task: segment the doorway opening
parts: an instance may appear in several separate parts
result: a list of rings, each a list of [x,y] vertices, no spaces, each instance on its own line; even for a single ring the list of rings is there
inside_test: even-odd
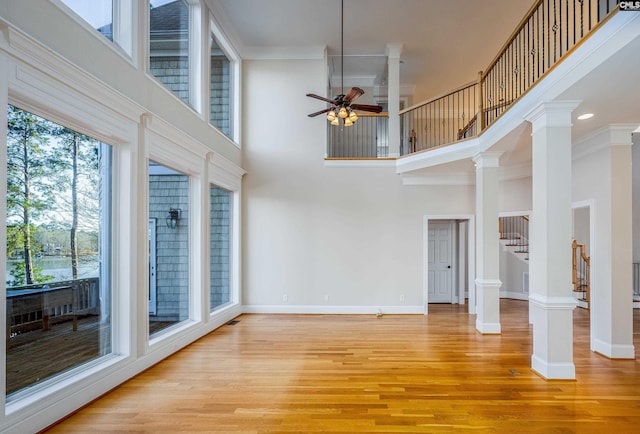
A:
[[[428,313],[428,304],[442,303],[453,304],[465,304],[469,300],[469,313],[475,313],[475,290],[473,284],[475,273],[473,220],[473,216],[466,215],[462,216],[425,216],[424,221],[424,304],[425,314]]]

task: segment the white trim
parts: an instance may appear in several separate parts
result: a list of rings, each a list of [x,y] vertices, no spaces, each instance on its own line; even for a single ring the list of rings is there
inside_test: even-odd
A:
[[[392,159],[369,159],[365,160],[343,159],[345,160],[337,159],[324,159],[324,167],[347,167],[351,168],[358,167],[395,167],[396,160]]]
[[[593,352],[594,351],[602,355],[611,359],[635,359],[635,349],[634,345],[622,345],[610,344],[603,341],[599,339],[595,339]]]
[[[482,334],[501,334],[501,323],[482,323],[477,317],[475,325],[476,330]]]
[[[575,365],[572,363],[548,363],[535,355],[532,355],[531,364],[533,370],[542,376],[547,379],[556,379],[573,380],[576,378],[575,373]]]
[[[268,46],[245,46],[242,55],[243,59],[252,60],[311,60],[324,59],[324,53],[326,46],[322,45],[323,46],[311,46],[307,47],[295,46],[291,46],[287,47],[283,46],[276,47]]]
[[[534,293],[529,294],[529,300],[532,305],[539,307],[545,310],[573,310],[577,305],[576,299],[572,297],[550,297]]]
[[[572,160],[575,161],[600,151],[605,150],[613,146],[627,145],[632,146],[632,134],[637,125],[635,124],[612,124],[597,130],[575,142],[572,145]]]
[[[402,185],[411,185],[415,186],[420,185],[453,185],[458,186],[471,185],[475,185],[475,174],[471,173],[453,173],[450,172],[446,173],[438,173],[426,176],[402,176]]]
[[[249,313],[253,314],[257,313],[266,314],[343,314],[347,315],[352,314],[364,314],[377,315],[377,313],[398,315],[403,314],[413,314],[420,315],[424,314],[423,307],[419,305],[407,306],[403,305],[399,306],[357,306],[309,305],[243,305],[243,313]]]

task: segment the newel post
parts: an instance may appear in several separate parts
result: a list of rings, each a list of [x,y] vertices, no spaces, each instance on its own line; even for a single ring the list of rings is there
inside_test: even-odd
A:
[[[483,103],[483,71],[479,71],[477,84],[478,86],[478,103],[477,107],[479,127],[478,134],[485,129],[485,117]]]

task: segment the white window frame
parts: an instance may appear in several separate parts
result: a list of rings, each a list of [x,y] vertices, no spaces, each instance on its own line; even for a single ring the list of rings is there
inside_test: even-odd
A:
[[[211,12],[209,20],[210,33],[208,37],[207,58],[207,79],[210,84],[210,77],[211,35],[215,36],[218,45],[225,54],[230,63],[229,68],[230,84],[230,127],[231,137],[227,137],[237,146],[240,147],[241,116],[241,58],[213,14]],[[205,112],[209,123],[215,128],[210,121],[210,106],[208,103]],[[206,88],[210,91],[209,84]],[[209,99],[209,95],[207,95],[207,102]]]
[[[99,40],[112,48],[117,48],[115,51],[130,62],[134,62],[137,57],[136,43],[138,27],[137,12],[137,2],[134,0],[112,0],[113,19],[112,26],[112,42],[94,28],[80,15],[60,0],[50,0],[58,7],[80,25],[96,36]]]

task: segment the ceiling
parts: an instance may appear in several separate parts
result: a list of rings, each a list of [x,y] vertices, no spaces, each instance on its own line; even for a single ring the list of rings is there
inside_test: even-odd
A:
[[[532,5],[532,0],[344,0],[344,26],[345,82],[367,88],[371,79],[375,85],[386,86],[386,50],[388,44],[402,44],[400,75],[401,85],[415,89],[414,102],[421,101],[475,80],[479,71],[487,67]],[[340,75],[340,25],[341,0],[208,0],[217,14],[220,24],[235,44],[242,57],[244,52],[255,52],[277,48],[300,52],[302,48],[327,47],[331,74],[337,82]]]

